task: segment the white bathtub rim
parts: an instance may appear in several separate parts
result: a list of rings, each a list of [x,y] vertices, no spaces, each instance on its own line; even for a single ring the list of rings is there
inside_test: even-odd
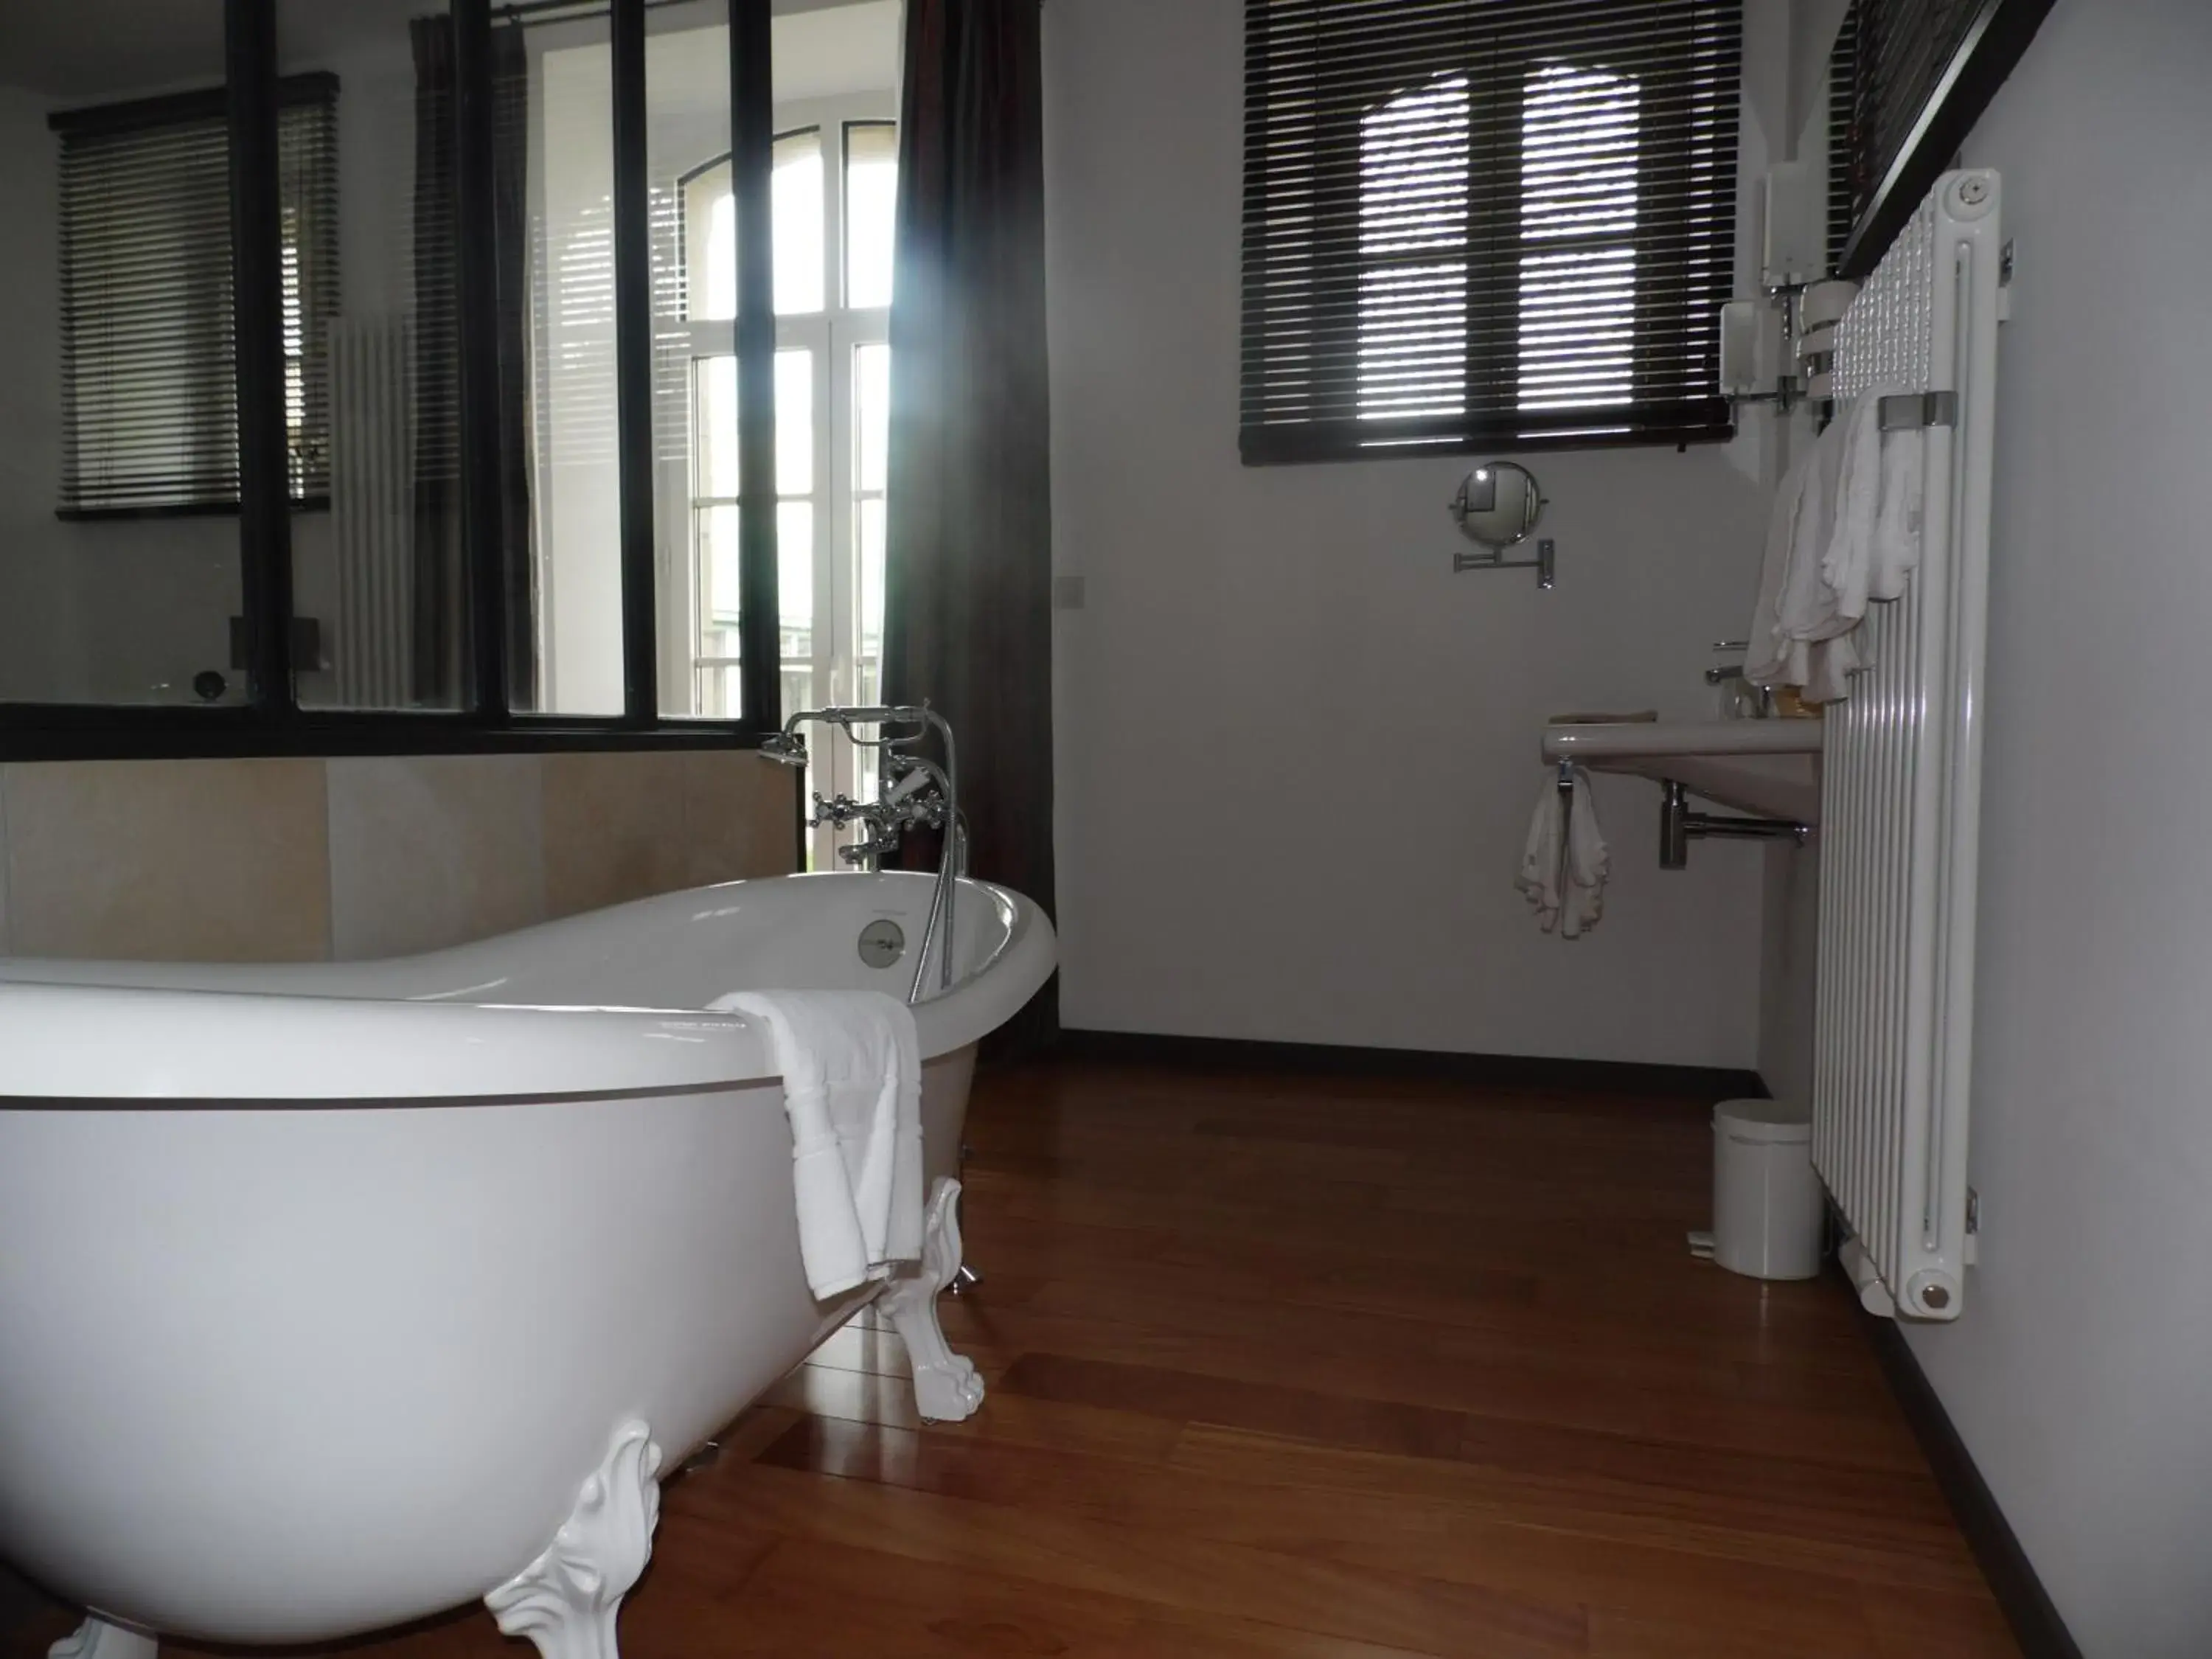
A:
[[[134,969],[160,977],[177,966],[14,959],[0,963],[0,1109],[156,1102],[355,1104],[550,1100],[737,1088],[776,1077],[764,1032],[742,1016],[680,1010],[368,998],[121,983]],[[1006,935],[966,978],[915,1009],[925,1060],[959,1052],[1012,1017],[1053,972],[1056,945],[1050,923],[1030,901],[1007,890],[969,882],[963,893],[988,892],[999,906]],[[271,967],[258,976],[281,984],[285,969]]]

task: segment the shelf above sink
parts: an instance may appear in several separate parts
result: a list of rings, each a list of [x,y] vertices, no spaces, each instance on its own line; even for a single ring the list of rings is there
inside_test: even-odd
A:
[[[1550,725],[1542,740],[1544,759],[1553,763],[1566,760],[1589,769],[1673,781],[1713,803],[1753,814],[1815,825],[1820,817],[1820,757],[1825,737],[1824,723],[1817,720],[1772,719]]]

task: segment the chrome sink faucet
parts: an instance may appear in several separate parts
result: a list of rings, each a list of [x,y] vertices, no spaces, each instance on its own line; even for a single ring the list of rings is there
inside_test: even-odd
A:
[[[1771,718],[1775,712],[1773,692],[1770,687],[1753,684],[1747,679],[1742,653],[1747,653],[1750,642],[1747,641],[1717,641],[1712,648],[1717,654],[1737,654],[1739,660],[1705,668],[1704,678],[1709,686],[1727,688],[1725,714],[1730,718]]]
[[[878,780],[878,799],[860,802],[842,793],[832,798],[813,793],[815,813],[808,826],[865,824],[867,833],[861,840],[839,848],[840,860],[870,873],[880,871],[884,857],[897,849],[907,830],[923,827],[943,831],[939,870],[908,996],[909,1002],[920,1002],[933,942],[938,945],[939,991],[951,988],[955,884],[966,867],[966,825],[958,811],[956,744],[950,723],[927,705],[825,708],[797,712],[761,745],[763,758],[804,769],[811,757],[799,727],[811,722],[841,730],[859,749],[875,752]],[[933,729],[942,739],[944,766],[909,750]],[[863,738],[854,726],[875,726],[878,735]]]

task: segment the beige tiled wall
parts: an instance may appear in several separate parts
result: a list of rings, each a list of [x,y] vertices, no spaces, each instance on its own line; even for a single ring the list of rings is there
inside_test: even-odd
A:
[[[328,763],[333,956],[356,959],[412,953],[526,926],[547,915],[544,876],[540,756],[511,755],[331,759]]]
[[[739,750],[546,755],[15,763],[0,768],[0,948],[11,955],[221,960],[352,959],[433,949],[650,893],[796,868],[797,775]]]

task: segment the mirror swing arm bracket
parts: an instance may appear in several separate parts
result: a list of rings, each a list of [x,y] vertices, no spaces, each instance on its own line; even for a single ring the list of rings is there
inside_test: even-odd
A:
[[[1478,570],[1534,569],[1537,572],[1537,586],[1541,591],[1552,591],[1556,586],[1556,546],[1553,538],[1538,538],[1534,557],[1514,560],[1505,559],[1502,550],[1494,551],[1458,550],[1453,554],[1453,570],[1455,574]]]

